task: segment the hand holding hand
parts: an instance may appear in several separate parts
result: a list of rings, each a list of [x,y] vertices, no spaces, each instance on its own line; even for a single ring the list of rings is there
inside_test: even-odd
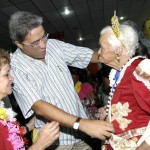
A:
[[[98,109],[98,116],[99,120],[104,120],[106,117],[106,108],[104,107],[102,107]]]

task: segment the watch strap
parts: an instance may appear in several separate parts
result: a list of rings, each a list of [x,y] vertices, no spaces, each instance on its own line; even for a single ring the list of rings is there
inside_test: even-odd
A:
[[[78,117],[75,122],[78,122],[76,123],[80,122],[81,119],[82,118]]]

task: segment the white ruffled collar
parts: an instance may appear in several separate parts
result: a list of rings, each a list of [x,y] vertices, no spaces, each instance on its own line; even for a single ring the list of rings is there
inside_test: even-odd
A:
[[[116,83],[116,85],[118,85],[123,77],[126,70],[128,66],[130,66],[133,61],[139,58],[142,58],[140,57],[142,56],[138,56],[134,57],[127,62],[122,68],[120,74],[120,75]],[[111,69],[109,76],[110,85],[109,83],[110,87],[113,87],[115,83],[114,77],[117,71],[116,69]],[[141,57],[143,58],[145,58],[145,57]]]

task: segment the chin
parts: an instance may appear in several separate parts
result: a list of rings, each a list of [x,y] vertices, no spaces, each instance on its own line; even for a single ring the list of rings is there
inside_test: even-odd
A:
[[[37,59],[44,59],[45,57],[45,55],[41,56],[36,58]]]
[[[8,95],[10,95],[12,92],[12,90],[9,90],[7,94]]]
[[[103,59],[98,60],[102,63],[105,63]]]

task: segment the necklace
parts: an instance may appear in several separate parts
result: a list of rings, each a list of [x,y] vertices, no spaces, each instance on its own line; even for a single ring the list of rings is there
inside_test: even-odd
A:
[[[22,134],[20,129],[19,124],[16,120],[15,115],[16,117],[16,113],[10,108],[5,108],[4,106],[4,102],[0,101],[0,123],[5,127],[8,129],[8,139],[6,140],[10,141],[10,142],[12,145],[14,150],[25,150],[25,144],[22,138]]]
[[[111,69],[109,76],[110,84],[109,84],[111,88],[110,91],[107,104],[106,107],[106,117],[108,117],[110,109],[112,108],[110,108],[111,104],[111,100],[118,84],[119,84],[124,75],[125,71],[126,71],[127,67],[129,67],[133,61],[139,58],[146,58],[141,56],[137,56],[135,57],[134,57],[130,59],[126,62],[127,63],[123,65],[120,71],[114,70],[116,69]]]
[[[106,117],[108,117],[109,111],[111,104],[111,100],[113,96],[117,86],[120,82],[122,78],[127,67],[131,64],[134,59],[131,61],[130,62],[130,58],[121,68],[120,70],[111,69],[111,71],[109,75],[110,84],[109,84],[111,88],[110,91],[107,104],[106,107]]]
[[[107,103],[106,110],[106,118],[108,115],[109,110],[111,103],[110,105],[111,101],[111,100],[115,91],[116,87],[118,83],[119,82],[117,82],[120,76],[121,70],[120,71],[113,69],[112,69],[109,76],[110,79],[113,75],[113,80],[109,80],[113,82],[110,82],[111,90],[110,88],[109,98],[108,96],[109,99]]]

